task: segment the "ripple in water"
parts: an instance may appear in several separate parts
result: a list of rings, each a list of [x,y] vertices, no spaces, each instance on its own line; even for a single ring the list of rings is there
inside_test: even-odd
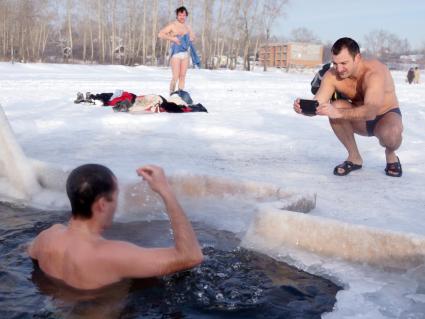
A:
[[[0,318],[118,318],[122,319],[141,318],[320,318],[322,313],[331,311],[335,302],[335,295],[340,288],[330,281],[296,269],[267,256],[238,247],[239,241],[235,235],[229,232],[212,229],[202,224],[195,224],[195,229],[202,244],[205,257],[203,264],[191,270],[157,279],[129,280],[94,291],[85,292],[65,287],[46,277],[41,271],[25,254],[25,243],[29,241],[39,232],[54,223],[66,221],[69,215],[61,212],[57,213],[18,209],[0,204],[0,211],[3,219],[0,228],[0,252],[2,256],[0,263]],[[106,233],[106,237],[113,239],[117,238],[148,246],[163,246],[171,243],[172,238],[168,223],[163,221],[145,222],[117,223]]]

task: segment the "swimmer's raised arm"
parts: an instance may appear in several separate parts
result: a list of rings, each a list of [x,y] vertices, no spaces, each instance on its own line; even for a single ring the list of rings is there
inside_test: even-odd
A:
[[[145,166],[138,169],[137,173],[145,179],[153,190],[159,194],[164,201],[174,234],[174,244],[164,248],[144,248],[128,242],[104,239],[102,235],[103,231],[111,225],[118,202],[119,187],[116,177],[107,167],[97,164],[85,164],[74,169],[69,175],[66,185],[67,193],[70,200],[72,217],[67,225],[57,224],[41,232],[29,246],[27,250],[30,257],[37,260],[40,267],[45,273],[52,277],[63,281],[72,287],[79,289],[95,289],[108,285],[126,278],[161,276],[193,267],[202,262],[203,257],[202,252],[194,231],[179,204],[161,168],[156,166]]]
[[[164,201],[171,222],[171,226],[173,230],[175,246],[167,248],[144,248],[125,242],[116,242],[110,243],[109,252],[113,251],[117,253],[111,255],[113,259],[112,263],[121,277],[148,277],[165,275],[193,267],[202,262],[203,258],[202,252],[194,231],[190,223],[179,204],[168,182],[162,169],[156,166],[149,165],[137,169],[137,173],[141,176],[148,182],[150,187],[161,196]]]

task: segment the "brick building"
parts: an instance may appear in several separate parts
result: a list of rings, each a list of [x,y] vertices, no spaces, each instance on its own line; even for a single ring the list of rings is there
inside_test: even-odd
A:
[[[259,59],[261,66],[266,62],[268,67],[288,68],[295,67],[315,67],[322,64],[323,56],[323,45],[296,42],[284,43],[275,43],[261,46],[259,52]]]

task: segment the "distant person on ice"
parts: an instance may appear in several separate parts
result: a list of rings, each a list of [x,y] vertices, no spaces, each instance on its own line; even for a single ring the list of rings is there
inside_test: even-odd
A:
[[[414,82],[415,84],[419,84],[420,82],[420,71],[418,67],[415,67],[414,72]]]
[[[76,168],[72,171],[67,180],[66,189],[72,208],[72,217],[67,225],[56,224],[41,232],[30,245],[28,249],[29,256],[38,262],[39,267],[48,275],[74,288],[87,290],[100,288],[127,278],[141,278],[165,275],[193,267],[201,263],[203,256],[193,228],[179,204],[171,188],[163,171],[160,167],[149,165],[137,169],[137,174],[147,181],[151,189],[160,195],[165,204],[166,211],[170,219],[174,237],[175,246],[160,248],[145,248],[125,241],[109,240],[104,239],[101,235],[105,229],[111,225],[118,201],[118,184],[115,176],[109,169],[101,165],[93,164],[88,164]]]
[[[413,68],[411,67],[408,71],[407,76],[407,80],[409,84],[412,84],[415,77],[415,72]]]
[[[186,73],[189,65],[189,57],[191,57],[193,64],[199,66],[200,62],[192,43],[195,39],[195,36],[191,28],[186,23],[186,19],[188,15],[187,9],[183,6],[176,9],[176,20],[170,23],[158,33],[159,38],[171,41],[170,57],[170,62],[172,70],[172,78],[169,89],[171,93],[175,92],[177,82],[179,90],[184,90]]]
[[[403,129],[402,118],[393,80],[389,69],[383,64],[376,60],[367,60],[362,58],[358,45],[352,38],[341,38],[335,42],[332,48],[332,60],[333,66],[325,73],[315,97],[319,104],[316,114],[329,117],[330,124],[335,134],[348,152],[348,158],[334,169],[334,174],[340,176],[346,175],[355,170],[362,169],[363,160],[360,154],[355,140],[354,133],[365,136],[376,136],[381,144],[385,149],[386,164],[385,171],[388,176],[397,177],[402,176],[402,168],[398,157],[395,152],[401,146]],[[340,99],[330,102],[331,98],[335,92],[341,93],[347,100]],[[301,115],[300,99],[295,99],[294,104],[294,110]]]

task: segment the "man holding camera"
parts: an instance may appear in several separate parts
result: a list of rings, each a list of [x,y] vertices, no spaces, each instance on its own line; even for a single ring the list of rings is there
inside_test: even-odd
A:
[[[335,42],[332,48],[332,59],[333,67],[326,72],[321,82],[320,87],[315,96],[318,103],[316,114],[328,116],[333,131],[348,152],[348,158],[341,164],[335,167],[334,174],[340,176],[348,175],[351,171],[362,168],[363,161],[356,144],[354,133],[365,136],[376,136],[380,143],[384,147],[387,165],[385,171],[388,176],[397,177],[402,176],[402,168],[398,157],[395,152],[401,144],[403,127],[401,114],[393,80],[389,69],[382,63],[376,60],[366,60],[362,58],[358,44],[351,38],[341,38]],[[302,105],[299,98],[294,103],[294,110],[298,113],[303,114]],[[329,102],[336,91],[346,98]]]

